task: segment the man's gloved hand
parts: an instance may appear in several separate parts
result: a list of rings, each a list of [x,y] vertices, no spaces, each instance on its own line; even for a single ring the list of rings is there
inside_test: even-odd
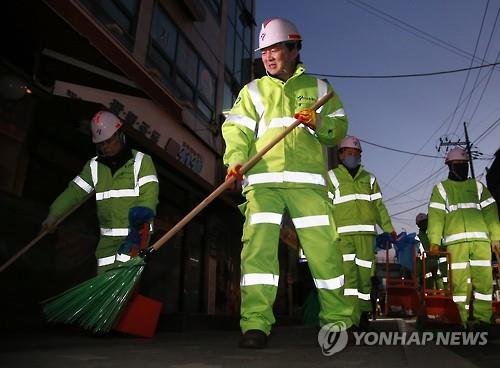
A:
[[[120,246],[118,250],[118,254],[130,254],[134,248],[139,248],[141,240],[140,232],[141,228],[145,223],[149,223],[153,220],[154,216],[154,212],[150,208],[141,206],[132,207],[129,211],[129,233]]]
[[[430,247],[430,252],[431,254],[435,254],[439,253],[439,245],[435,244],[431,244]]]
[[[153,210],[147,207],[139,206],[134,207],[130,208],[129,213],[129,225],[138,229],[145,223],[150,221],[154,219],[154,214]]]
[[[53,233],[56,229],[56,224],[57,220],[53,217],[54,216],[48,215],[42,223],[41,226],[41,232],[45,232]]]
[[[316,113],[313,109],[309,108],[304,108],[295,113],[294,118],[301,121],[302,123],[311,129],[314,130],[316,129],[316,122],[317,118]]]
[[[235,177],[236,180],[241,182],[243,180],[243,176],[240,172],[240,170],[242,166],[240,163],[235,163],[237,164],[230,165],[227,170],[227,174],[226,175],[225,180],[227,180],[231,177]]]
[[[234,164],[230,165],[227,170],[227,175],[226,173],[225,181],[229,180],[230,178],[234,177],[235,179],[232,186],[228,189],[235,191],[239,189],[240,189],[241,182],[243,181],[243,176],[240,172],[240,170],[242,166],[239,162]]]
[[[397,235],[396,231],[393,230],[390,234],[390,236],[392,240],[392,241],[396,241],[398,236],[398,233]]]
[[[492,241],[491,242],[491,248],[494,254],[499,253],[500,253],[500,240],[494,240]]]
[[[120,246],[117,252],[119,254],[125,254],[129,255],[132,251],[134,249],[135,249],[139,248],[140,242],[141,239],[139,230],[134,227],[130,227],[132,228],[129,228],[129,233]]]

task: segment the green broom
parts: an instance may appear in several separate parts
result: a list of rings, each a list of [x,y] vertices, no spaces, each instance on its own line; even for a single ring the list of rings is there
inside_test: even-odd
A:
[[[236,178],[231,175],[216,189],[164,235],[151,246],[143,250],[140,255],[62,293],[42,302],[43,306],[43,312],[49,322],[75,323],[94,333],[105,333],[111,330],[133,293],[144,269],[145,259],[157,250],[169,240],[209,204],[223,192],[232,186]],[[301,120],[296,120],[257,153],[238,170],[242,176],[259,161],[261,157],[280,141],[296,127],[301,124]],[[317,101],[311,108],[316,111],[335,95],[332,90]]]
[[[124,306],[130,298],[144,268],[145,263],[142,257],[135,257],[128,261],[119,265],[60,294],[44,301],[43,311],[48,322],[75,323],[95,333],[110,331]]]

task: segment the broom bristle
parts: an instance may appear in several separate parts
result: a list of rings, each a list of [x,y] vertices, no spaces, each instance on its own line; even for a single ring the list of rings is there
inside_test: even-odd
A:
[[[109,332],[116,322],[121,312],[128,301],[139,280],[145,265],[144,260],[140,257],[136,257],[117,266],[62,293],[44,301],[43,312],[49,322],[69,323],[75,323],[95,333],[102,333]]]

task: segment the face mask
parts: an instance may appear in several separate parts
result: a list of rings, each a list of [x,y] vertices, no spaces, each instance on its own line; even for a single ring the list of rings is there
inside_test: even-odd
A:
[[[420,230],[425,232],[427,229],[428,222],[429,221],[426,220],[422,221],[418,223],[417,224],[417,225]]]
[[[467,179],[469,170],[468,163],[455,163],[450,166],[450,172],[455,176],[457,180],[462,181]]]
[[[348,155],[350,156],[346,156],[342,161],[343,165],[347,167],[349,169],[353,169],[360,165],[361,161],[361,157],[359,156],[354,156]]]

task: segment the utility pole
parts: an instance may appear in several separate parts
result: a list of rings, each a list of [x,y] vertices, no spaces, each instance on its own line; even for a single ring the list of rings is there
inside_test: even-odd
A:
[[[471,143],[470,143],[467,129],[466,122],[464,122],[463,125],[464,125],[464,129],[466,142],[466,147],[468,155],[470,168],[471,170],[471,175],[474,180],[475,178],[475,176],[473,164],[473,160],[471,149]]]
[[[465,121],[464,124],[465,142],[460,141],[460,139],[454,141],[449,138],[445,136],[439,138],[439,144],[435,147],[439,153],[442,147],[446,147],[445,152],[448,152],[450,148],[448,147],[460,147],[465,148],[468,154],[469,160],[469,164],[471,172],[471,176],[475,179],[475,174],[473,164],[473,154],[477,155],[481,155],[483,154],[477,151],[472,151],[472,145],[469,139],[466,123]],[[466,147],[461,147],[464,146]]]

